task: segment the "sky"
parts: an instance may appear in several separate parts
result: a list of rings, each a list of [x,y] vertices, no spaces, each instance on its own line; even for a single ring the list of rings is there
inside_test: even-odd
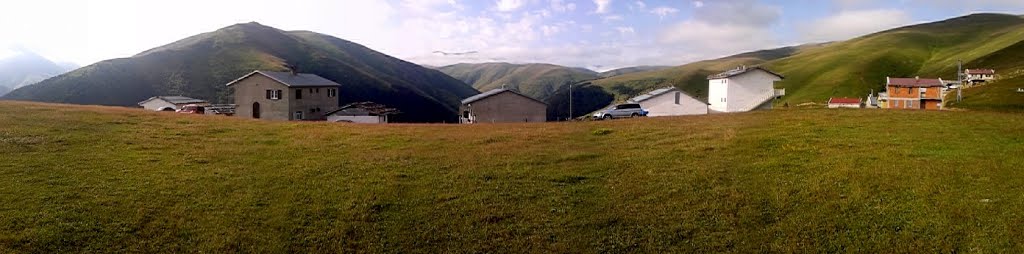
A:
[[[810,43],[843,40],[895,27],[940,20],[980,12],[1024,14],[1024,0],[636,0],[287,0],[216,0],[141,1],[137,0],[8,0],[0,10],[0,59],[22,50],[33,51],[56,62],[69,62],[84,66],[107,59],[126,57],[200,33],[213,31],[233,24],[253,21],[285,30],[309,30],[339,37],[414,63],[436,66],[465,62],[549,63],[602,70],[639,65],[677,65],[757,50]]]

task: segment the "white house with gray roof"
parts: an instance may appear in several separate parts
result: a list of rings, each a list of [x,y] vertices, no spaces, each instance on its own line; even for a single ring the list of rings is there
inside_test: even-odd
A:
[[[671,116],[700,115],[708,114],[709,104],[694,97],[674,87],[667,87],[652,91],[628,100],[632,103],[638,103],[643,108],[649,112],[648,117]]]
[[[742,66],[738,68],[714,75],[708,76],[709,84],[709,96],[710,110],[718,112],[745,112],[760,109],[771,109],[771,103],[773,99],[784,95],[784,89],[774,89],[774,83],[785,78],[781,75],[761,67],[750,67]]]
[[[137,104],[147,110],[158,111],[176,111],[180,109],[185,105],[194,104],[201,106],[206,106],[210,105],[208,101],[182,96],[154,96]]]

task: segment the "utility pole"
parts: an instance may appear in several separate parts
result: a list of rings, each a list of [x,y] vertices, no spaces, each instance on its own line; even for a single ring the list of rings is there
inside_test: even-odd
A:
[[[573,103],[573,98],[572,87],[574,84],[574,82],[570,80],[569,82],[568,80],[569,92],[569,118],[566,120],[571,121],[573,120],[573,113],[572,109]]]
[[[958,79],[957,94],[957,103],[961,102],[962,98],[962,88],[964,85],[964,76],[962,69],[962,60],[958,60],[958,68],[957,75]]]

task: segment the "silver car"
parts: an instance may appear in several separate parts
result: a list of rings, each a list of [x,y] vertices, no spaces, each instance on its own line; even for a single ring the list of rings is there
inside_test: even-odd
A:
[[[598,119],[603,119],[607,120],[615,118],[623,118],[638,117],[647,116],[649,112],[641,107],[641,105],[634,103],[629,103],[625,104],[621,104],[605,109],[593,114],[593,118]]]

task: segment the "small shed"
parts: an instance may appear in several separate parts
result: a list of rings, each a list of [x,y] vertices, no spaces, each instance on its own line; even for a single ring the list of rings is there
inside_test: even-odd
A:
[[[460,108],[460,122],[468,124],[473,123],[504,123],[527,122],[545,122],[547,119],[547,104],[541,101],[512,90],[502,88],[489,91],[464,99]]]
[[[158,111],[177,111],[186,105],[193,104],[200,106],[208,106],[211,104],[204,100],[181,96],[154,96],[137,104],[147,110]]]
[[[828,104],[828,108],[861,108],[862,99],[860,98],[833,97],[829,100]]]
[[[398,109],[390,108],[384,105],[372,102],[358,102],[346,105],[337,110],[326,113],[326,121],[333,122],[365,123],[376,124],[388,123],[388,116],[401,113]]]
[[[649,111],[648,117],[671,116],[698,115],[708,114],[708,110],[709,104],[694,97],[674,87],[668,87],[657,89],[648,93],[630,99],[629,102],[640,104],[644,109]]]

